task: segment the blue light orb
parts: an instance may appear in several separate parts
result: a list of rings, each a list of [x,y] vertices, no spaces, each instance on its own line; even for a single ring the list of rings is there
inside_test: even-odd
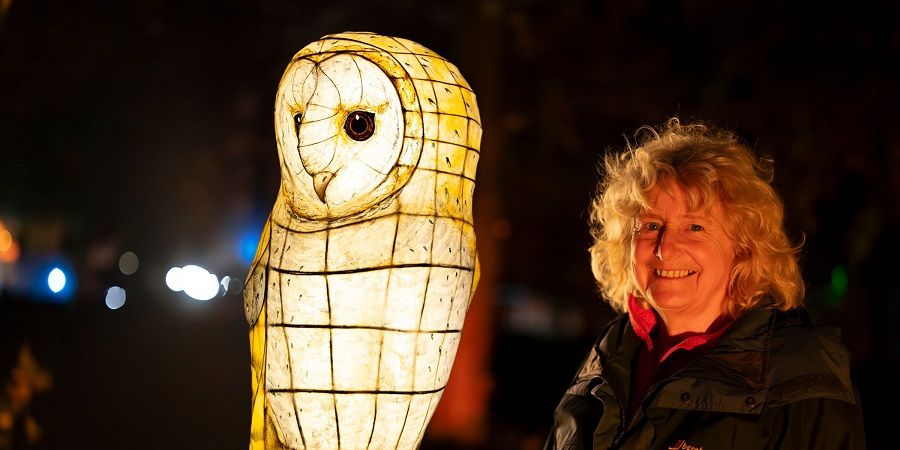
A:
[[[261,233],[259,229],[254,229],[242,233],[239,239],[238,250],[238,255],[240,260],[247,264],[251,264],[255,255],[258,243]]]

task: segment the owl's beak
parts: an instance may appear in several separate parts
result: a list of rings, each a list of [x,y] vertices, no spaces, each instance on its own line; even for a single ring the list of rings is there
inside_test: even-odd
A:
[[[334,173],[330,172],[321,172],[313,175],[313,186],[316,193],[319,199],[324,203],[326,202],[325,195],[326,189],[329,183],[334,177]]]

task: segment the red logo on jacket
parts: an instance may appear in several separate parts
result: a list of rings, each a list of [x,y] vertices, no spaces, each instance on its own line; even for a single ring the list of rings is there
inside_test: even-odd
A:
[[[694,446],[689,444],[684,440],[678,440],[672,445],[668,447],[668,450],[702,450],[702,446]]]

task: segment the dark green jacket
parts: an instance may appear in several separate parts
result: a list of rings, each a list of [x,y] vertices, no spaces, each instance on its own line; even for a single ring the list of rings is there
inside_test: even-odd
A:
[[[746,313],[737,320],[714,348],[695,359],[671,376],[654,384],[632,418],[626,418],[633,355],[642,343],[632,330],[627,314],[620,316],[608,325],[582,365],[555,412],[555,422],[545,449],[746,449],[865,449],[861,409],[849,377],[849,356],[836,328],[812,326],[804,310],[782,312],[765,306]]]

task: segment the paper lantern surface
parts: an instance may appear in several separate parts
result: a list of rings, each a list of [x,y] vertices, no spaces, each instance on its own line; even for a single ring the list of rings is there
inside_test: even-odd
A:
[[[281,168],[281,185],[244,288],[245,313],[250,324],[252,396],[251,449],[416,449],[445,387],[478,276],[472,204],[481,133],[480,119],[473,91],[453,64],[413,41],[367,33],[344,33],[326,36],[299,51],[288,66],[279,85],[275,108],[275,125]]]

